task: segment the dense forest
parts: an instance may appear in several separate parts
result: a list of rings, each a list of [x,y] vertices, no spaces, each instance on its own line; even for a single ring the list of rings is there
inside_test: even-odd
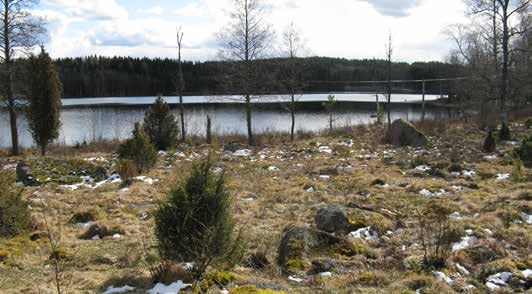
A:
[[[63,58],[55,61],[63,84],[64,92],[63,97],[85,97],[136,96],[152,96],[160,93],[164,95],[175,95],[178,66],[177,60],[156,58],[108,57],[91,56],[80,58]],[[387,61],[374,59],[352,60],[338,58],[311,57],[298,59],[304,69],[302,78],[306,82],[302,91],[308,93],[338,91],[383,91],[385,84],[348,83],[348,81],[374,81],[387,79]],[[231,78],[224,75],[226,63],[213,61],[205,62],[183,62],[186,95],[238,94],[229,92],[225,86]],[[392,65],[392,76],[394,80],[427,79],[453,77],[460,76],[460,69],[455,65],[439,62],[421,62],[411,63],[397,62]],[[269,93],[282,92],[279,81],[281,76],[280,72],[284,59],[259,60],[264,70],[264,83]],[[420,83],[416,84],[394,84],[394,91],[419,92]],[[440,93],[440,87],[448,87],[437,83],[427,84],[427,92]]]

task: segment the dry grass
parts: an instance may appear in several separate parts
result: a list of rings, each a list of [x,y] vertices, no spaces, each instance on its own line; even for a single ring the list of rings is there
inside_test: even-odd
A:
[[[279,133],[257,136],[261,147],[253,148],[255,160],[224,155],[222,145],[231,142],[246,142],[242,136],[226,136],[217,138],[213,148],[201,145],[201,138],[193,138],[193,147],[179,149],[186,155],[173,157],[170,168],[161,156],[158,167],[145,175],[160,180],[152,185],[136,181],[125,191],[118,185],[105,185],[95,190],[85,189],[71,191],[55,185],[25,189],[24,196],[34,204],[45,198],[59,208],[55,213],[64,225],[64,247],[70,252],[78,252],[71,293],[90,293],[102,290],[111,285],[120,286],[127,284],[142,288],[149,287],[149,267],[158,261],[150,215],[160,201],[165,199],[166,192],[185,176],[192,160],[210,151],[221,156],[220,166],[228,173],[230,190],[234,196],[233,209],[238,229],[242,229],[247,246],[247,255],[261,251],[272,265],[260,270],[240,266],[233,269],[242,279],[237,283],[264,285],[268,288],[289,289],[295,293],[399,293],[423,288],[429,293],[452,293],[451,287],[434,279],[430,273],[419,269],[420,248],[412,245],[417,242],[413,209],[418,202],[427,199],[418,192],[425,188],[433,190],[444,189],[450,193],[443,197],[464,217],[458,221],[480,238],[497,238],[494,250],[504,252],[505,265],[516,269],[530,268],[530,225],[513,223],[512,218],[531,205],[530,198],[521,195],[532,189],[530,168],[523,171],[528,182],[515,183],[511,181],[479,176],[485,174],[511,173],[512,167],[502,158],[490,160],[482,158],[479,146],[484,133],[473,125],[457,121],[445,126],[437,122],[426,122],[416,126],[431,136],[432,146],[423,153],[410,148],[397,149],[380,144],[384,131],[378,125],[344,128],[332,134],[298,134],[298,140],[290,145],[288,135]],[[383,237],[378,241],[357,241],[363,249],[360,255],[344,260],[331,277],[312,277],[301,283],[290,283],[275,264],[278,245],[284,228],[293,224],[314,226],[314,214],[324,204],[355,205],[383,213],[390,221],[393,230],[402,228],[403,232]],[[51,272],[46,266],[48,255],[44,241],[31,242],[26,234],[10,240],[0,239],[0,250],[8,250],[13,257],[0,265],[2,293],[49,293]],[[74,213],[91,209],[98,211],[97,223],[120,226],[126,233],[120,238],[108,238],[98,241],[78,239],[86,229],[69,222]],[[461,285],[473,284],[481,288],[484,281],[474,278],[497,268],[493,265],[478,265],[472,262],[471,256],[459,251],[453,254],[450,260],[464,263],[473,273],[471,277],[456,278],[455,291]],[[117,143],[109,142],[82,149],[56,148],[50,153],[55,157],[74,157],[103,156],[109,158]],[[478,173],[471,178],[451,176],[444,166],[452,161]],[[414,171],[415,162],[424,162],[439,169],[447,178]],[[350,166],[338,169],[339,175],[329,179],[319,178],[320,169]],[[330,146],[336,153],[308,153],[304,150],[315,148],[315,142]],[[453,186],[473,184],[478,185],[478,189],[453,190]],[[354,189],[347,194],[341,184],[346,181],[354,182]],[[382,179],[388,187],[371,186],[375,179]],[[517,137],[523,136],[528,131],[515,126]],[[453,263],[448,263],[447,273],[457,272]],[[338,143],[353,140],[353,145],[337,147]],[[316,187],[316,192],[305,192],[305,185]],[[265,169],[275,165],[281,171],[271,172]],[[501,152],[507,152],[512,146],[500,146]],[[37,215],[40,209],[36,204],[31,211]],[[492,230],[493,235],[486,235],[486,229]],[[508,244],[516,249],[507,249]]]

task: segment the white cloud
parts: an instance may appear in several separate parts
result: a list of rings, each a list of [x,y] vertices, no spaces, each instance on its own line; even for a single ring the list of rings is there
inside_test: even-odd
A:
[[[69,15],[71,17],[96,20],[106,20],[111,19],[126,18],[128,14],[126,9],[118,4],[115,0],[45,0],[44,3],[53,6]]]
[[[441,32],[447,25],[464,21],[464,5],[462,0],[376,0],[334,0],[334,5],[324,5],[323,0],[266,0],[271,12],[265,18],[279,34],[292,20],[301,30],[308,46],[314,55],[353,58],[384,58],[387,33],[392,30],[395,50],[394,59],[400,61],[433,60],[443,60],[451,45]],[[216,58],[217,49],[215,34],[221,31],[228,21],[227,11],[230,7],[231,0],[197,0],[179,8],[165,5],[158,1],[158,6],[146,9],[154,13],[168,11],[175,13],[166,17],[157,16],[149,17],[144,16],[132,17],[114,0],[45,0],[55,5],[66,4],[63,8],[46,12],[48,16],[54,20],[50,29],[52,37],[49,45],[51,54],[55,56],[77,56],[89,54],[176,57],[175,41],[176,27],[182,27],[185,33],[183,54],[186,59],[203,60]],[[80,29],[75,24],[83,21],[87,24]],[[75,9],[88,12],[82,19],[80,13]]]
[[[137,12],[140,13],[150,14],[161,15],[163,12],[163,8],[160,6],[155,6],[150,8],[144,9],[138,9]]]

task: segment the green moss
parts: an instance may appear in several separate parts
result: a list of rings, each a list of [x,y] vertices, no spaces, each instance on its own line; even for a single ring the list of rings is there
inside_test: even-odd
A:
[[[204,279],[201,282],[199,287],[204,292],[211,288],[212,286],[216,286],[222,288],[237,280],[242,280],[242,277],[236,274],[226,271],[220,271],[214,270],[216,271],[211,271],[206,274]]]
[[[0,250],[0,263],[4,262],[5,261],[9,258],[10,254],[8,251],[4,250]]]
[[[230,290],[229,294],[281,294],[286,293],[281,291],[276,291],[269,289],[260,289],[253,285],[244,285],[246,286],[241,286]]]

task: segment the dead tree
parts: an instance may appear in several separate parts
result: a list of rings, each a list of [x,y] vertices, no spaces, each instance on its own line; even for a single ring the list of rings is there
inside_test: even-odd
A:
[[[7,103],[7,107],[9,114],[12,145],[12,155],[19,155],[19,145],[17,125],[17,118],[14,88],[13,89],[14,79],[14,65],[13,61],[17,54],[25,54],[29,52],[31,48],[39,44],[41,38],[45,32],[44,23],[42,19],[32,15],[31,8],[38,3],[38,0],[0,0],[1,27],[0,30],[0,56],[1,68],[2,94]]]
[[[388,44],[386,45],[387,67],[387,80],[388,78],[387,87],[387,102],[386,106],[387,114],[388,126],[390,129],[391,125],[391,106],[392,84],[392,58],[393,52],[392,39],[392,35],[390,31],[389,36]]]
[[[230,14],[231,21],[224,30],[219,34],[218,38],[221,44],[220,56],[226,63],[227,67],[228,79],[232,81],[226,83],[234,88],[230,92],[238,91],[242,96],[241,100],[245,103],[245,107],[248,138],[248,145],[255,145],[252,124],[252,100],[259,97],[261,84],[264,84],[264,76],[259,72],[260,67],[257,61],[264,56],[272,38],[271,27],[264,22],[265,8],[263,0],[233,0],[232,12]]]
[[[182,64],[181,53],[182,47],[182,43],[184,34],[180,28],[178,28],[177,31],[178,58],[178,73],[177,90],[179,98],[180,115],[181,131],[181,139],[182,143],[186,143],[186,135],[185,116],[184,111],[183,92],[185,88],[185,83],[183,75]]]

